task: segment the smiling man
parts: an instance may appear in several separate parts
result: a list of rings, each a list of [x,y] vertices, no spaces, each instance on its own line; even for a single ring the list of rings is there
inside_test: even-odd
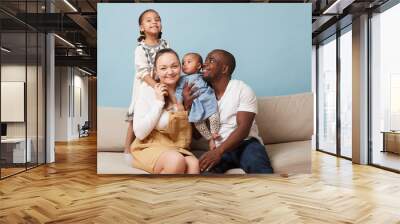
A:
[[[216,49],[209,53],[203,66],[203,77],[210,83],[214,90],[218,103],[218,107],[220,115],[220,139],[216,140],[216,149],[211,149],[200,158],[200,167],[201,171],[206,171],[210,169],[210,172],[223,173],[232,168],[241,168],[247,173],[274,173],[271,165],[262,140],[259,135],[257,126],[255,122],[255,116],[257,113],[257,100],[253,91],[243,81],[237,80],[232,80],[231,77],[236,65],[234,56],[230,53],[224,50]],[[185,107],[190,107],[193,96],[188,96],[188,94],[184,94]]]

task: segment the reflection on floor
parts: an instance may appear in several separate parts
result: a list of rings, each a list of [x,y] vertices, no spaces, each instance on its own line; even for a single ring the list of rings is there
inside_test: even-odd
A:
[[[1,168],[1,177],[3,178],[11,175],[25,170],[25,167],[21,168],[17,167],[19,168]]]
[[[383,152],[376,150],[373,155],[373,164],[374,164],[386,167],[393,169],[399,170],[400,172],[400,154],[397,154],[389,152]]]
[[[8,163],[9,164],[5,163],[1,164],[1,178],[4,178],[11,175],[18,173],[37,166],[37,164],[35,163],[27,163],[26,165],[21,163],[16,164]]]

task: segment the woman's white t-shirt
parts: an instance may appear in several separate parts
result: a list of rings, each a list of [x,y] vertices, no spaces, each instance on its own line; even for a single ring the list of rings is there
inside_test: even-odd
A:
[[[219,133],[222,139],[216,141],[217,146],[221,145],[230,135],[237,127],[237,112],[241,111],[254,113],[257,114],[258,110],[257,103],[257,99],[255,94],[249,86],[242,81],[238,80],[230,80],[226,89],[222,97],[218,101],[218,107],[220,118],[220,129]],[[246,139],[253,137],[259,140],[260,143],[263,144],[263,140],[259,135],[258,128],[254,119],[250,130],[249,135]]]

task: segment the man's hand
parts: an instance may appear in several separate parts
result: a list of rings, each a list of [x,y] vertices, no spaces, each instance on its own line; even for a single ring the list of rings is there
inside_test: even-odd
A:
[[[216,149],[208,151],[202,155],[199,161],[200,169],[200,171],[207,171],[215,165],[218,164],[222,157],[223,152],[218,148],[216,148]]]
[[[199,96],[195,93],[197,92],[197,88],[194,85],[194,83],[188,84],[186,81],[183,87],[183,93],[182,91],[183,99],[184,109],[188,111],[190,109],[194,99],[195,99]]]

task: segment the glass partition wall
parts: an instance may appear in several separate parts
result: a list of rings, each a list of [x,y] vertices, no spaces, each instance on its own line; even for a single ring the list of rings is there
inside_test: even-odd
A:
[[[0,178],[4,178],[37,166],[41,164],[45,163],[45,60],[46,56],[45,51],[45,34],[26,24],[17,18],[21,13],[14,16],[4,11],[0,11],[0,38],[1,52],[0,61],[1,71],[0,75],[1,87],[0,85],[1,95],[0,115],[1,123],[0,166]],[[43,10],[41,1],[20,1],[17,5],[21,12],[36,13]],[[5,4],[0,2],[0,7]]]
[[[336,116],[336,94],[337,90],[336,85],[337,80],[336,67],[336,36],[334,35],[323,42],[319,45],[317,50],[318,58],[317,56],[318,64],[318,102],[318,122],[317,129],[318,127],[317,149],[319,149],[336,155],[337,142],[336,133],[337,133]]]
[[[340,152],[341,156],[348,158],[352,158],[352,38],[351,25],[342,31],[342,35],[340,37],[339,61],[340,67],[340,131]]]
[[[399,61],[400,53],[400,33],[398,28],[400,19],[400,4],[395,1],[389,1],[373,11],[369,17],[368,36],[369,41],[368,50],[369,54],[368,71],[369,75],[368,84],[368,136],[368,164],[400,173],[400,65]],[[316,77],[317,83],[317,140],[316,145],[318,150],[349,159],[352,158],[352,58],[352,29],[351,25],[339,31],[333,36],[317,44],[317,73]]]
[[[400,3],[385,11],[373,15],[371,19],[371,60],[372,58],[371,69],[370,110],[370,119],[371,123],[370,128],[371,147],[370,152],[370,163],[380,167],[400,172],[400,65],[399,61],[400,43],[399,20],[400,22]]]
[[[317,110],[317,150],[349,159],[352,157],[352,150],[351,146],[352,140],[352,49],[352,39],[351,24],[330,37],[319,43],[317,47]]]

